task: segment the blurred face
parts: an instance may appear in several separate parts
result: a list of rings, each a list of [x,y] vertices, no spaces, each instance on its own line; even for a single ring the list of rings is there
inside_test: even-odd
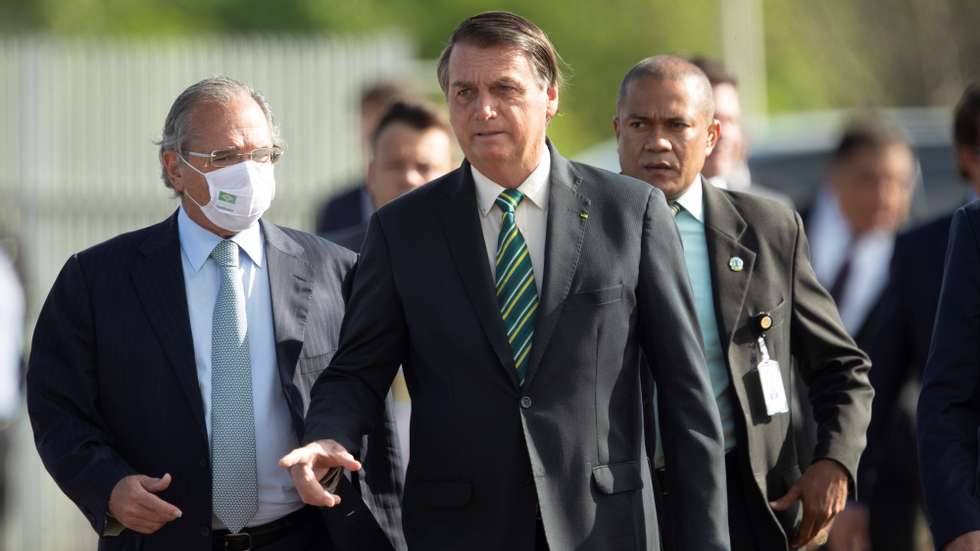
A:
[[[710,118],[696,82],[689,78],[681,80],[660,80],[649,77],[641,77],[631,81],[614,122],[621,167],[624,174],[643,180],[661,189],[670,200],[675,199],[687,189],[704,165],[706,156],[710,154],[718,138],[718,123]]]
[[[251,97],[242,96],[223,104],[204,103],[193,108],[190,117],[190,134],[182,150],[203,153],[210,153],[216,150],[234,150],[240,153],[247,153],[259,148],[273,147],[272,133],[262,109]],[[191,219],[206,229],[226,237],[232,233],[227,230],[217,227],[204,216],[197,204],[206,205],[211,199],[206,178],[185,165],[175,151],[165,151],[163,161],[172,186],[179,193],[183,194],[182,204]],[[202,172],[206,173],[216,169],[208,159],[185,155],[185,160]]]
[[[450,118],[455,135],[467,159],[478,170],[502,186],[517,187],[537,166],[544,146],[547,125],[558,109],[558,89],[541,82],[524,53],[514,48],[499,47],[481,48],[463,43],[453,45],[448,65],[448,84],[447,99],[450,110]]]
[[[960,168],[976,193],[980,194],[980,147],[963,145],[956,148]]]
[[[715,106],[715,118],[720,124],[718,141],[712,153],[706,160],[703,172],[706,177],[720,176],[726,179],[744,160],[747,153],[747,145],[744,138],[742,126],[740,102],[735,88],[732,84],[723,83],[713,87]]]
[[[452,170],[452,153],[450,136],[443,129],[433,128],[421,131],[402,123],[394,123],[385,127],[379,136],[374,148],[374,154],[368,169],[366,186],[374,202],[375,208],[379,208],[397,197],[445,174]]]
[[[859,149],[833,167],[830,179],[832,187],[839,200],[841,210],[854,235],[858,236],[869,231],[895,231],[907,220],[914,172],[914,160],[908,148],[902,145],[893,145],[882,148],[867,147]]]

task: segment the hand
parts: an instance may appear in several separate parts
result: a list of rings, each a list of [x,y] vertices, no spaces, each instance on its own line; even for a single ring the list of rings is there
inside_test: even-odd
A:
[[[844,511],[838,515],[833,524],[828,545],[830,551],[866,551],[870,549],[869,514],[867,508],[861,504],[853,503],[847,505]]]
[[[142,475],[130,475],[119,480],[111,491],[108,507],[110,514],[125,527],[141,534],[152,534],[164,525],[183,516],[181,510],[167,502],[154,495],[168,488],[172,480],[171,475],[167,472],[160,479]]]
[[[980,530],[964,533],[946,545],[943,549],[943,551],[980,551]]]
[[[786,494],[770,504],[771,508],[776,511],[786,511],[795,501],[803,499],[803,518],[798,532],[790,543],[792,548],[797,549],[811,542],[831,523],[836,515],[843,510],[846,501],[848,484],[848,475],[841,465],[832,460],[822,459],[812,464],[803,475],[789,490]]]
[[[301,448],[295,449],[278,461],[281,467],[290,469],[290,473],[295,487],[304,503],[317,506],[333,507],[341,502],[341,497],[328,491],[319,483],[332,468],[344,468],[351,471],[359,471],[362,465],[342,445],[331,439],[316,441]]]

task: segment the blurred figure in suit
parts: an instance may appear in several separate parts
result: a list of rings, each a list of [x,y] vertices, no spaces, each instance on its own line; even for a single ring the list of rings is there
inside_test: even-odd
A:
[[[928,536],[924,521],[915,434],[915,405],[918,399],[922,372],[925,367],[941,288],[948,235],[953,216],[951,212],[900,234],[896,239],[891,264],[889,283],[883,299],[883,322],[869,349],[875,366],[870,376],[877,393],[868,438],[868,450],[862,463],[859,498],[870,515],[868,532],[873,549],[915,551],[928,548]],[[967,87],[955,108],[953,116],[953,134],[954,150],[961,175],[970,188],[968,198],[973,199],[980,190],[980,82]]]
[[[366,224],[374,210],[370,196],[363,179],[358,179],[326,199],[316,212],[314,232],[321,235],[361,224]],[[367,151],[378,122],[391,104],[406,95],[405,87],[400,84],[387,81],[380,81],[370,85],[362,91],[359,102],[360,124],[360,142],[363,151]]]
[[[0,519],[6,510],[7,500],[7,468],[11,435],[10,424],[19,411],[21,400],[21,388],[23,359],[22,352],[26,305],[24,289],[14,264],[5,252],[4,247],[0,246]]]
[[[720,188],[750,193],[778,201],[792,208],[793,201],[786,195],[753,182],[749,171],[748,160],[750,146],[743,124],[741,105],[738,93],[738,79],[734,74],[728,71],[720,61],[702,56],[693,56],[688,61],[703,71],[711,84],[715,105],[715,120],[719,121],[720,129],[718,142],[711,154],[706,159],[702,173],[708,182]]]
[[[394,199],[449,172],[453,167],[453,146],[450,126],[444,115],[432,106],[421,102],[397,101],[388,108],[379,121],[370,140],[370,160],[364,187],[370,195],[373,209],[378,209]],[[367,222],[326,234],[326,238],[359,253],[367,228]]]

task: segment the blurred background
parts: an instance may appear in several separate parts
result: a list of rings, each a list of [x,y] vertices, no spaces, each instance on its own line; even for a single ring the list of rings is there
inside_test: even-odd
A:
[[[156,145],[168,107],[182,89],[203,77],[225,73],[264,92],[279,120],[288,151],[277,172],[278,196],[267,218],[281,224],[312,230],[316,211],[325,197],[358,179],[364,168],[358,101],[363,88],[379,80],[396,80],[441,103],[434,63],[455,25],[467,16],[490,9],[514,10],[539,24],[552,38],[571,75],[549,135],[565,155],[617,169],[611,123],[618,83],[626,70],[641,58],[657,53],[704,54],[721,60],[737,77],[752,153],[752,178],[806,205],[823,180],[827,152],[835,146],[842,124],[853,112],[878,111],[906,131],[918,156],[921,185],[913,205],[913,216],[921,219],[955,206],[965,195],[950,147],[950,112],[966,83],[980,75],[980,33],[976,32],[980,3],[971,0],[731,0],[671,2],[652,0],[489,2],[474,0],[333,1],[325,0],[0,0],[0,241],[19,273],[26,293],[26,336],[56,274],[69,255],[114,235],[164,219],[178,205],[160,180]],[[22,404],[6,424],[6,500],[1,541],[7,549],[64,550],[95,549],[95,534],[41,468]]]

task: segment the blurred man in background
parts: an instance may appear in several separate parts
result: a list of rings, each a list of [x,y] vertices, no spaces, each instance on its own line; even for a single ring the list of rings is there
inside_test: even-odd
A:
[[[880,303],[888,278],[888,266],[893,250],[896,233],[907,220],[916,170],[915,160],[904,134],[883,120],[856,120],[845,131],[831,159],[826,183],[808,212],[803,213],[807,234],[810,238],[812,264],[818,279],[836,301],[843,323],[862,350],[868,350],[881,315]]]
[[[722,126],[713,117],[712,91],[706,76],[695,66],[675,56],[656,56],[640,62],[629,71],[621,85],[614,127],[623,171],[662,190],[675,211],[705,348],[706,368],[722,418],[727,459],[730,534],[734,551],[770,551],[822,541],[835,515],[843,508],[849,487],[854,485],[872,393],[867,377],[869,362],[843,328],[832,301],[816,280],[807,257],[806,238],[798,214],[783,205],[747,194],[721,190],[708,183],[701,170]],[[800,475],[793,432],[787,430],[794,378],[804,378],[816,392],[813,414],[820,428],[814,462]],[[686,465],[667,462],[660,445],[654,455],[658,473],[686,472]],[[665,549],[672,549],[673,513],[668,508],[664,521]],[[674,491],[658,476],[661,496]],[[781,405],[770,399],[768,389],[775,389]],[[779,362],[763,367],[761,357]],[[673,444],[663,440],[663,450]]]
[[[713,151],[706,159],[702,173],[709,182],[719,188],[751,193],[776,200],[792,207],[792,201],[788,196],[752,182],[748,164],[749,144],[743,124],[741,105],[737,88],[737,77],[726,69],[719,61],[702,56],[694,56],[688,60],[704,72],[711,84],[715,105],[715,118],[720,124],[718,141]]]
[[[364,179],[359,179],[344,189],[327,198],[318,210],[315,217],[315,232],[320,235],[367,223],[374,209],[368,190],[364,187]],[[379,120],[393,102],[407,95],[403,85],[394,82],[380,81],[365,88],[361,93],[359,102],[360,124],[359,143],[362,151],[369,151],[371,140]]]
[[[165,185],[180,196],[179,209],[164,222],[114,238],[71,257],[57,278],[37,321],[28,372],[28,407],[39,454],[52,477],[81,510],[101,538],[100,549],[301,551],[308,549],[358,550],[402,548],[398,500],[401,493],[397,450],[389,422],[380,423],[364,456],[365,476],[335,479],[345,505],[326,513],[304,505],[291,484],[289,473],[277,465],[278,457],[299,443],[310,389],[336,347],[345,301],[345,282],[356,255],[320,238],[260,220],[275,195],[274,165],[282,155],[278,131],[266,99],[244,83],[217,76],[191,85],[174,102],[164,124],[159,153]]]
[[[883,299],[883,322],[870,350],[874,364],[871,377],[876,393],[871,426],[868,435],[868,450],[862,463],[859,498],[870,515],[870,527],[864,526],[873,548],[900,551],[917,551],[930,548],[923,515],[915,434],[915,405],[918,399],[922,373],[926,363],[941,288],[948,235],[953,213],[946,214],[901,234],[896,239],[891,263],[889,283]],[[964,91],[953,113],[953,143],[960,174],[969,188],[966,200],[972,200],[980,191],[980,83],[973,83]]]
[[[370,160],[364,187],[370,195],[373,209],[378,209],[397,197],[447,173],[453,168],[453,147],[450,126],[444,115],[428,104],[420,102],[395,101],[380,119],[370,140]],[[323,236],[358,253],[368,226],[366,222]]]

